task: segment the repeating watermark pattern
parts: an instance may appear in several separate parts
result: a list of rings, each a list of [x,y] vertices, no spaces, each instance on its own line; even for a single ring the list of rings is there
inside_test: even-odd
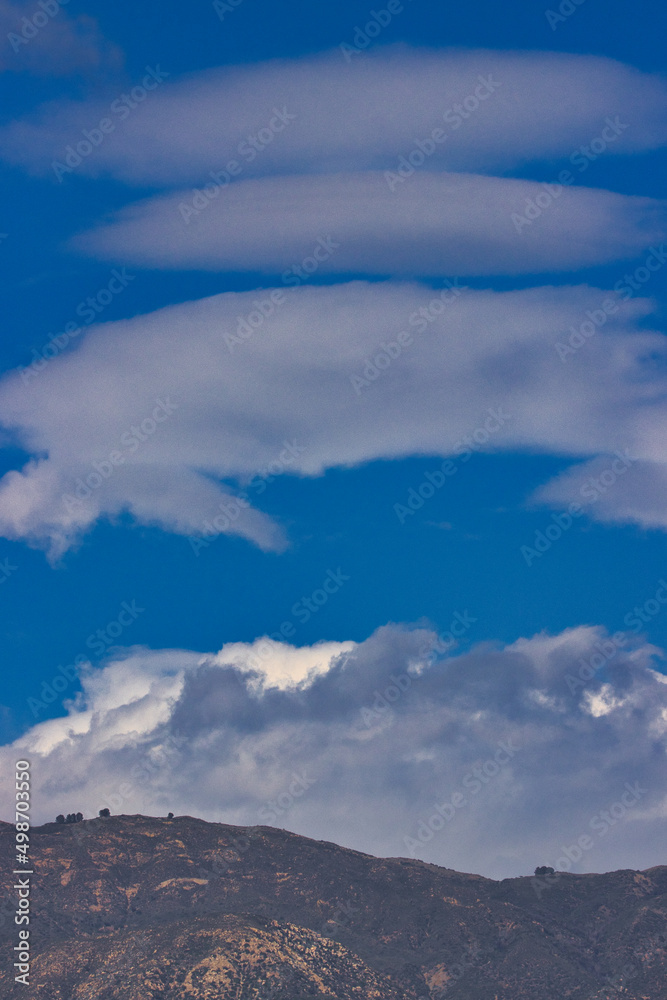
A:
[[[620,117],[617,115],[613,117],[609,116],[605,117],[605,123],[599,134],[589,141],[588,145],[581,145],[570,154],[570,163],[578,169],[580,173],[586,172],[590,166],[594,162],[608,150],[610,146],[617,142],[619,137],[629,128],[629,124],[621,121]]]
[[[35,10],[30,17],[24,16],[20,21],[21,29],[20,34],[9,32],[7,37],[13,52],[18,53],[23,46],[28,44],[32,39],[38,35],[43,28],[50,24],[51,20],[57,16],[63,6],[67,5],[71,0],[38,0],[37,6],[39,9]]]
[[[597,502],[601,497],[605,495],[621,476],[623,476],[635,461],[626,449],[624,452],[616,452],[616,457],[611,463],[608,469],[604,470],[599,476],[589,476],[580,489],[580,495],[590,504]]]
[[[390,682],[381,692],[378,688],[373,692],[374,700],[371,706],[365,706],[360,709],[363,722],[369,728],[386,716],[400,699],[410,688],[413,682],[424,676],[421,672],[414,675],[404,672],[398,675],[390,674]],[[466,611],[454,613],[448,630],[439,634],[435,642],[422,646],[419,652],[420,661],[426,661],[427,666],[432,666],[440,656],[450,652],[478,619],[472,616]]]
[[[522,215],[517,212],[511,212],[510,219],[518,233],[522,233],[525,226],[531,226],[562,194],[565,185],[573,183],[574,178],[570,171],[564,170],[559,175],[559,183],[553,184],[546,182],[542,182],[541,186],[543,190],[533,197],[528,197],[525,201],[524,214]]]
[[[15,981],[30,985],[30,879],[29,858],[30,762],[16,763],[16,900],[8,893],[0,903],[0,927],[9,919],[19,926]],[[475,764],[453,791],[417,820],[415,835],[402,837],[412,859],[512,763],[522,748],[511,739],[500,741],[491,756]],[[473,90],[441,115],[446,127],[435,127],[383,174],[391,192],[395,192],[439,150],[502,85],[490,75],[480,76]],[[238,315],[235,333],[223,333],[229,353],[252,337],[289,300],[288,291],[309,280],[341,245],[329,236],[319,236],[311,254],[282,273],[283,287],[259,293],[247,315]],[[177,206],[184,225],[190,225],[298,116],[276,106],[268,123],[238,144],[236,158],[210,174],[213,183],[192,190],[192,197]],[[120,436],[120,442],[106,457],[92,462],[92,471],[78,478],[71,493],[61,497],[68,514],[77,511],[136,452],[179,407],[168,399],[157,399],[151,414]],[[142,82],[110,103],[108,115],[76,137],[51,167],[62,184],[170,74],[147,66]],[[481,425],[455,445],[453,454],[425,476],[393,510],[402,525],[436,495],[469,459],[484,448],[512,417],[501,408],[490,408]],[[424,333],[467,288],[454,280],[408,318],[407,326],[364,361],[363,373],[349,376],[358,397],[415,343],[415,333]],[[590,818],[586,832],[563,847],[556,868],[530,881],[538,899],[633,810],[649,789],[627,782],[616,801]],[[188,738],[172,734],[162,744],[147,749],[126,779],[101,791],[100,807],[117,811],[142,792],[144,807],[156,801],[155,777],[179,761]],[[99,316],[136,276],[115,268],[108,283],[76,307],[76,318],[36,350],[29,365],[17,369],[27,385]],[[619,451],[607,470],[586,480],[579,490],[583,502],[570,504],[566,512],[554,513],[545,529],[536,531],[533,546],[521,546],[521,554],[529,567],[555,544],[591,504],[602,498],[637,460]],[[221,513],[203,524],[201,536],[188,539],[196,555],[229,529],[250,503],[250,492],[260,495],[308,449],[286,440],[278,457],[253,475],[245,491],[219,505]],[[298,624],[307,624],[351,578],[338,569],[328,569],[320,585],[291,606],[291,618],[259,643],[247,662],[257,668],[274,655],[277,645],[295,637]],[[354,28],[353,42],[339,45],[345,63],[364,53],[412,0],[388,0],[385,8],[370,11],[368,22]],[[597,309],[587,310],[580,326],[570,326],[567,340],[553,345],[563,364],[619,311],[618,302],[606,297]],[[571,694],[576,694],[628,644],[626,632],[594,642],[595,652],[579,659],[579,673],[564,676]],[[374,702],[358,710],[367,728],[385,719],[420,676],[393,672],[386,687],[373,691]],[[572,171],[564,170],[553,185],[548,183],[510,218],[518,234],[534,224],[576,179]],[[286,815],[317,782],[304,771],[292,773],[286,787],[256,810],[261,821],[269,826]],[[96,656],[103,656],[144,611],[134,600],[122,602],[117,617],[88,636],[84,645]],[[607,117],[599,135],[572,152],[569,163],[582,174],[630,127],[617,117]],[[35,719],[79,678],[79,671],[91,661],[82,652],[41,686],[40,698],[26,698]],[[16,54],[50,23],[71,0],[39,0],[32,15],[21,20],[21,34],[8,33],[9,44]],[[667,251],[663,245],[651,249],[645,263],[613,285],[619,300],[628,301],[667,262]],[[455,613],[448,629],[423,651],[431,663],[454,648],[477,620],[466,610]],[[655,595],[627,613],[623,622],[636,634],[667,605],[667,581],[661,577]],[[351,926],[358,909],[349,899],[338,902],[319,933],[332,938]],[[604,982],[607,989],[621,994],[645,960],[645,943],[633,953],[638,959]],[[448,982],[461,979],[484,953],[473,943],[448,970]],[[118,965],[122,971],[148,956],[150,937],[138,934]],[[569,19],[586,0],[562,0],[557,9],[544,12],[552,31]],[[245,0],[213,0],[212,7],[221,22]],[[70,832],[77,841],[92,835],[98,821],[76,823]],[[229,869],[230,851],[212,859],[212,874],[222,877]],[[245,835],[230,840],[230,847],[240,855],[249,849],[253,841]],[[0,563],[0,585],[19,569],[7,559]],[[666,933],[647,939],[651,947],[667,946]],[[0,244],[9,236],[0,232]]]
[[[273,289],[267,295],[265,299],[256,299],[252,302],[254,309],[245,316],[238,315],[236,333],[225,332],[224,337],[226,345],[230,353],[234,352],[235,347],[250,339],[254,334],[264,323],[266,319],[274,315],[276,311],[287,299],[286,293],[280,289]]]
[[[285,815],[292,807],[311,787],[317,783],[315,779],[308,776],[304,770],[300,774],[295,772],[292,776],[288,787],[282,791],[273,799],[268,800],[266,804],[258,809],[258,816],[265,825],[273,825],[278,818]]]
[[[597,333],[607,322],[609,318],[618,312],[619,306],[613,299],[605,298],[598,309],[586,310],[586,318],[577,328],[574,324],[569,327],[570,335],[565,343],[559,341],[554,344],[555,351],[563,364],[569,356],[573,355]]]
[[[358,396],[375,381],[414,343],[413,333],[406,328],[395,335],[395,339],[387,342],[381,342],[374,357],[366,357],[361,375],[357,374],[349,376],[352,387]],[[458,278],[445,279],[443,289],[428,302],[421,306],[408,317],[407,325],[419,333],[424,333],[435,320],[467,290],[469,286],[458,286]]]
[[[263,664],[269,660],[279,651],[276,647],[294,638],[297,633],[297,627],[294,622],[295,618],[299,624],[305,624],[328,602],[331,597],[338,592],[351,577],[343,573],[340,567],[335,571],[329,569],[320,587],[315,589],[309,596],[301,598],[293,604],[291,609],[292,619],[287,619],[283,621],[277,630],[263,637],[254,647],[253,651],[248,657],[246,662],[252,670],[261,670]]]
[[[583,689],[603,666],[609,662],[617,655],[618,651],[626,646],[628,638],[624,632],[619,631],[609,638],[595,641],[594,645],[595,651],[587,658],[583,657],[579,658],[579,669],[577,675],[566,673],[565,680],[572,695],[576,694],[579,689]]]
[[[438,469],[425,472],[423,481],[416,487],[409,488],[405,503],[394,503],[393,509],[400,523],[404,524],[408,517],[412,516],[423,507],[426,502],[434,497],[437,491],[441,490],[449,479],[458,473],[459,466],[456,462],[467,463],[475,452],[479,452],[489,441],[492,435],[498,432],[511,417],[510,413],[505,413],[502,407],[488,409],[488,415],[482,424],[469,435],[464,436],[454,447],[455,457],[444,459]]]
[[[361,716],[365,725],[370,728],[379,720],[383,719],[392,709],[395,703],[410,689],[414,678],[405,672],[398,675],[390,674],[390,682],[382,692],[378,689],[374,692],[375,698],[371,706],[365,706],[360,709]]]
[[[569,503],[567,512],[555,513],[551,515],[551,523],[543,530],[536,530],[532,546],[522,545],[520,551],[528,567],[532,566],[535,560],[541,557],[552,548],[553,544],[561,538],[565,532],[569,531],[573,524],[575,519],[580,517],[585,513],[582,505],[576,502]]]
[[[226,15],[235,11],[245,0],[213,0],[213,8],[221,22],[224,21]]]
[[[78,477],[75,483],[73,494],[63,493],[61,500],[69,515],[81,509],[94,492],[113,476],[117,468],[125,464],[127,457],[136,453],[142,445],[154,435],[160,424],[164,423],[179,408],[179,404],[173,403],[167,396],[164,400],[159,398],[155,400],[156,405],[147,417],[121,434],[118,447],[111,450],[105,459],[92,461],[93,471],[84,477]]]
[[[87,297],[78,304],[74,313],[87,325],[94,323],[111,302],[135,279],[136,275],[129,274],[124,266],[121,270],[114,268],[111,272],[110,280],[92,296]],[[47,367],[49,362],[65,349],[71,341],[81,334],[82,326],[76,321],[69,321],[60,334],[50,334],[48,340],[39,350],[32,348],[33,359],[27,367],[18,366],[18,371],[24,384],[28,383]]]
[[[258,827],[246,827],[244,833],[230,838],[229,848],[206,859],[206,865],[201,865],[199,869],[199,876],[206,881],[205,891],[209,893],[215,880],[226,878],[232,870],[232,864],[240,859],[253,845],[253,840],[259,829]],[[344,901],[337,900],[329,904],[334,907],[331,917],[327,918],[317,932],[323,937],[334,939],[345,929],[349,928],[353,920],[353,915],[360,911],[349,898]],[[293,780],[300,779],[297,774]]]
[[[328,569],[320,587],[315,589],[309,596],[302,597],[291,607],[291,615],[296,618],[300,624],[305,624],[327,604],[331,596],[337,593],[351,577],[343,573],[339,566],[336,571]]]
[[[532,546],[522,545],[519,550],[527,566],[532,566],[536,559],[542,558],[565,533],[570,530],[575,521],[585,513],[585,504],[574,501],[569,504],[567,512],[555,513],[551,515],[551,523],[543,530],[536,530]],[[626,450],[622,452],[618,450],[610,466],[598,476],[589,476],[580,488],[578,493],[589,506],[594,504],[612,488],[619,478],[624,475],[635,461]]]
[[[652,935],[633,948],[632,956],[635,961],[625,963],[621,970],[605,979],[603,988],[614,992],[619,995],[628,996],[627,985],[631,980],[642,974],[645,968],[650,966],[656,957],[655,951],[664,952],[667,948],[667,932],[662,931]],[[596,989],[586,1000],[599,1000],[600,994]]]
[[[130,602],[124,601],[117,617],[106,625],[104,629],[99,629],[92,635],[87,638],[86,645],[96,656],[102,656],[110,646],[114,645],[116,640],[122,635],[123,631],[135,622],[145,609],[137,606],[136,599]]]
[[[158,745],[148,748],[138,762],[134,764],[130,772],[130,780],[122,780],[113,785],[106,785],[98,804],[100,813],[106,809],[118,813],[127,802],[136,800],[138,794],[143,793],[141,808],[151,808],[157,797],[147,788],[158,774],[169,765],[173,767],[181,756],[182,748],[188,741],[187,737],[176,734],[171,734]],[[98,820],[91,820],[73,824],[71,828],[72,836],[79,842],[94,834]]]
[[[635,606],[632,611],[625,615],[624,620],[624,624],[635,634],[639,633],[643,627],[659,614],[667,603],[667,581],[662,577],[658,582],[658,587],[653,597],[647,599],[642,606]]]
[[[188,540],[195,555],[199,556],[202,549],[208,549],[213,542],[226,533],[238,519],[242,511],[251,508],[245,490],[236,497],[231,497],[219,503],[218,507],[220,512],[210,519],[205,519],[202,525],[201,535],[188,536]]]
[[[143,791],[142,808],[147,809],[154,804],[156,797],[149,787],[154,782],[157,775],[169,765],[173,768],[181,756],[183,748],[189,739],[176,733],[172,733],[157,746],[149,747],[138,762],[134,764],[130,772],[131,781],[120,781],[115,785],[106,785],[99,804],[101,809],[107,808],[113,812],[118,812],[126,802],[136,798],[137,794]],[[77,827],[85,824],[76,824]]]
[[[132,935],[120,955],[117,950],[114,955],[112,976],[119,977],[131,973],[133,966],[138,965],[145,968],[147,963],[154,954],[154,939],[147,932],[137,932],[133,929]],[[88,989],[95,989],[95,983],[99,984],[104,992],[104,987],[108,987],[111,969],[106,964],[92,969],[88,974],[86,984]]]
[[[265,298],[253,300],[253,309],[246,316],[238,315],[236,333],[224,332],[224,339],[230,353],[238,346],[251,338],[255,333],[289,298],[282,289],[272,289]],[[282,275],[282,282],[288,291],[292,291],[311,278],[323,263],[330,259],[341,245],[329,235],[319,237],[311,253],[298,263],[292,264]]]
[[[42,683],[39,699],[31,696],[27,698],[27,703],[35,719],[62,695],[70,685],[78,681],[80,669],[90,664],[90,656],[82,653],[74,657],[71,663],[64,665],[58,665],[56,672],[50,680]],[[90,634],[86,640],[86,647],[98,656],[104,655],[116,642],[127,628],[131,626],[145,610],[134,600],[122,602],[117,616],[103,627]]]
[[[205,893],[210,893],[216,880],[227,878],[230,872],[234,871],[233,865],[241,859],[246,852],[252,848],[253,842],[260,831],[260,827],[245,827],[243,833],[229,838],[228,845],[225,849],[211,857],[207,857],[204,864],[200,864],[199,871],[199,877],[205,881],[204,888]],[[219,816],[216,822],[225,823],[224,819]]]
[[[446,988],[448,990],[451,983],[455,983],[462,979],[469,970],[480,963],[483,959],[497,956],[495,949],[481,947],[477,942],[467,944],[457,961],[451,964],[447,963],[445,970],[447,975]],[[507,939],[513,930],[503,925],[497,928],[498,932],[498,938],[501,943]],[[439,991],[435,991],[430,997],[421,996],[417,1000],[432,1000],[433,995],[440,995]]]
[[[642,286],[648,282],[654,274],[662,268],[667,260],[667,247],[664,243],[659,248],[651,247],[643,265],[638,266],[632,273],[626,273],[614,286],[614,290],[620,297],[623,302],[628,301],[635,293],[643,290]]]
[[[564,190],[575,182],[575,177],[570,170],[565,169],[558,174],[558,183],[543,182],[541,186],[543,190],[533,197],[526,198],[523,214],[512,212],[509,217],[517,232],[522,233],[526,226],[531,226],[538,219],[562,196]],[[619,116],[612,117],[608,116],[599,135],[590,140],[588,144],[576,148],[570,155],[570,162],[582,173],[610,147],[629,126],[621,121]]]
[[[547,889],[558,883],[564,874],[570,871],[582,858],[585,852],[592,850],[596,842],[595,838],[589,833],[583,833],[571,844],[561,846],[562,853],[553,866],[546,866],[548,871],[531,879],[532,888],[539,900]],[[641,798],[648,794],[648,789],[642,788],[639,782],[632,784],[626,782],[618,800],[612,803],[607,809],[599,810],[589,821],[587,829],[596,834],[598,839],[604,838],[620,821],[624,820]]]
[[[415,858],[421,847],[432,840],[436,833],[441,832],[447,823],[451,822],[459,811],[467,807],[473,797],[479,794],[512,760],[521,749],[520,745],[515,745],[512,737],[498,743],[496,752],[485,761],[477,764],[462,778],[461,785],[469,795],[457,790],[439,804],[434,804],[432,813],[427,820],[421,819],[417,823],[416,837],[404,836],[403,842],[411,857]]]
[[[493,75],[484,76],[478,75],[479,82],[471,93],[465,96],[462,101],[453,105],[443,113],[442,118],[450,129],[450,134],[438,127],[434,128],[426,138],[416,139],[414,148],[405,155],[400,156],[394,171],[386,170],[384,176],[392,193],[426,163],[427,159],[434,154],[439,147],[448,141],[451,133],[457,131],[474,113],[480,106],[485,101],[500,88],[502,82],[494,80]]]
[[[195,555],[199,556],[202,549],[206,549],[221,535],[227,532],[240,515],[242,511],[251,507],[248,490],[243,490],[235,497],[231,497],[219,504],[220,513],[203,522],[200,535],[189,536],[188,541]],[[247,488],[254,491],[258,497],[266,491],[268,484],[274,482],[276,478],[284,474],[297,458],[308,450],[300,446],[294,441],[283,441],[283,448],[277,457],[254,473]]]
[[[555,31],[559,24],[564,23],[569,19],[586,0],[562,0],[557,11],[548,8],[544,13],[548,23],[552,30]]]
[[[337,901],[331,917],[325,920],[318,932],[323,937],[333,939],[339,935],[344,929],[348,929],[351,925],[353,921],[353,915],[359,912],[359,908],[353,905],[352,901],[348,898],[343,902]]]
[[[256,471],[249,483],[249,489],[253,490],[258,496],[263,494],[266,490],[268,485],[274,482],[276,478],[284,474],[295,459],[306,452],[307,448],[299,446],[294,438],[292,441],[285,441],[283,450],[279,453],[278,457]]]
[[[238,178],[244,170],[244,164],[235,159],[230,159],[224,168],[208,173],[213,182],[192,190],[192,197],[188,203],[179,202],[178,211],[185,224],[189,225],[193,218],[198,217],[232,182],[234,178]],[[252,163],[262,151],[270,145],[278,135],[297,119],[296,115],[288,111],[287,106],[281,108],[273,107],[272,116],[266,125],[240,142],[237,148],[238,155],[242,157],[246,165]]]
[[[0,585],[6,583],[13,574],[18,571],[18,567],[13,565],[8,558],[6,558],[0,562]]]
[[[627,632],[619,631],[608,638],[594,641],[595,651],[587,658],[580,658],[577,675],[567,674],[565,680],[572,695],[586,686],[599,670],[614,658],[620,649],[626,648],[629,637]],[[636,606],[624,616],[624,623],[632,634],[637,634],[658,615],[667,604],[667,581],[662,577],[658,582],[658,586],[653,597],[648,598],[642,606]]]
[[[310,255],[306,256],[301,262],[293,264],[283,272],[281,279],[283,284],[291,289],[297,288],[304,282],[308,281],[319,268],[321,264],[327,261],[332,257],[336,250],[340,249],[341,245],[333,239],[330,235],[318,237]]]
[[[53,160],[52,168],[58,181],[62,183],[65,176],[74,172],[95,150],[101,146],[107,136],[115,131],[118,122],[107,116],[99,121],[96,126],[89,129],[84,128],[81,133],[83,138],[65,147],[62,160]],[[123,93],[109,105],[110,113],[120,121],[126,120],[138,106],[144,102],[150,92],[155,90],[170,74],[160,69],[159,65],[154,68],[147,66],[145,75],[139,84],[134,86],[129,93]]]
[[[477,623],[478,619],[471,616],[468,611],[455,612],[447,630],[438,634],[435,643],[424,644],[419,651],[419,657],[426,662],[428,666],[432,666],[440,656],[444,656],[457,646],[459,641],[473,624]]]
[[[371,44],[391,23],[394,18],[405,10],[404,4],[399,0],[389,0],[386,7],[379,10],[370,10],[369,19],[363,26],[355,25],[353,43],[340,43],[339,47],[345,61],[349,64],[355,55],[361,55]],[[408,3],[414,0],[407,0]]]

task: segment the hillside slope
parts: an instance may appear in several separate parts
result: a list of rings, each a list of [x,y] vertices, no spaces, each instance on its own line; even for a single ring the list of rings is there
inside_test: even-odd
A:
[[[308,996],[389,1000],[445,997],[460,1000],[543,1000],[561,996],[579,1000],[667,1000],[667,867],[593,875],[560,875],[551,886],[538,886],[528,877],[499,882],[406,859],[381,859],[272,828],[237,828],[184,817],[168,820],[134,815],[62,826],[48,824],[31,832],[34,867],[31,926],[35,955],[31,987],[20,987],[23,997],[130,998],[173,997],[296,1000]],[[6,955],[17,933],[12,921],[4,917],[0,931]],[[3,860],[12,848],[13,827],[0,825]],[[0,997],[15,995],[7,963],[0,979]],[[3,899],[13,902],[11,876],[4,876]]]

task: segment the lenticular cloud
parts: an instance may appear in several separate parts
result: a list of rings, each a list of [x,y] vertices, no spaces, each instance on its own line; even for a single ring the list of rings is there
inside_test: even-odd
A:
[[[250,485],[270,462],[296,477],[385,458],[460,455],[461,441],[484,425],[491,407],[506,414],[485,449],[539,450],[602,463],[619,449],[631,453],[634,465],[614,495],[585,509],[599,519],[667,525],[660,489],[666,463],[664,372],[653,362],[665,352],[665,339],[647,326],[652,304],[639,296],[624,270],[629,257],[664,262],[665,204],[579,185],[590,157],[622,155],[656,148],[667,141],[664,81],[607,59],[560,54],[381,48],[350,60],[341,49],[311,57],[212,70],[175,80],[162,67],[149,68],[158,84],[81,157],[76,152],[83,133],[104,119],[119,100],[57,103],[0,131],[0,156],[47,177],[69,149],[79,160],[57,179],[74,184],[84,174],[173,189],[122,210],[116,217],[73,239],[76,250],[136,266],[270,274],[275,287],[249,293],[229,293],[94,328],[40,372],[31,366],[0,383],[0,420],[31,460],[0,479],[0,533],[62,555],[100,520],[124,517],[192,538],[230,532],[275,552],[289,544],[283,527],[260,510]],[[466,277],[555,273],[619,261],[607,289],[561,286],[500,293],[466,288]],[[308,282],[355,276],[391,277],[393,281],[308,287]],[[547,504],[572,489],[574,472],[541,494]],[[438,278],[437,289],[395,278]],[[515,169],[522,179],[489,174]],[[544,181],[545,160],[555,177]]]
[[[650,315],[651,302],[585,286],[534,289],[501,293],[474,290],[453,282],[439,291],[422,284],[353,282],[329,287],[300,287],[225,294],[94,328],[42,370],[14,373],[0,382],[0,419],[32,457],[23,469],[7,473],[0,481],[0,533],[61,555],[99,520],[129,513],[136,522],[191,537],[231,532],[277,552],[286,546],[285,531],[259,509],[261,493],[253,485],[270,463],[278,463],[284,475],[309,476],[374,460],[412,456],[461,456],[466,438],[485,426],[490,408],[503,416],[480,446],[483,450],[538,450],[588,459],[627,448],[634,459],[666,464],[665,435],[664,377],[652,361],[665,351],[665,338],[638,325]],[[592,324],[594,334],[574,358],[563,364],[557,347],[569,330]],[[634,466],[623,481],[632,490]]]
[[[403,178],[391,171],[239,180],[226,188],[218,184],[157,198],[125,208],[113,221],[72,241],[74,247],[107,259],[147,267],[280,273],[285,284],[296,284],[292,271],[314,252],[315,268],[300,277],[357,273],[406,276],[483,275],[533,273],[568,270],[630,258],[667,236],[667,208],[663,202],[587,188],[483,176],[414,170]]]
[[[656,148],[667,140],[664,81],[606,58],[549,53],[414,49],[398,46],[378,49],[348,63],[339,50],[311,57],[210,70],[174,81],[166,70],[154,67],[166,80],[109,133],[99,147],[76,167],[77,172],[113,176],[129,183],[170,186],[208,182],[210,172],[225,170],[245,177],[275,174],[392,169],[420,143],[427,142],[437,127],[451,134],[430,156],[431,169],[484,172],[522,166],[527,162],[566,157],[599,134],[610,114],[632,124],[610,154]],[[75,149],[88,130],[109,115],[116,91],[105,101],[57,102],[0,131],[0,153],[4,159],[53,176],[53,161],[63,161],[68,145]],[[278,114],[289,123],[268,138]]]

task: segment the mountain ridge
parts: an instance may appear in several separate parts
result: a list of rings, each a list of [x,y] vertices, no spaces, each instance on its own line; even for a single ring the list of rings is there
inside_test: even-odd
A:
[[[527,876],[499,881],[406,858],[381,858],[272,827],[237,827],[184,816],[166,819],[136,815],[99,818],[75,824],[48,823],[32,829],[34,973],[36,977],[24,996],[93,998],[192,996],[290,1000],[302,995],[348,999],[369,995],[381,1000],[537,1000],[553,994],[579,1000],[666,1000],[667,936],[667,866],[604,873],[558,874],[550,881]],[[138,935],[149,941],[143,963],[129,959]],[[109,969],[112,985],[99,992],[94,967]],[[0,845],[11,844],[12,825],[0,823]],[[15,927],[4,922],[0,938],[15,935]],[[128,982],[117,971],[119,963],[127,970]],[[4,894],[12,890],[4,875]],[[0,996],[8,984],[0,978]]]

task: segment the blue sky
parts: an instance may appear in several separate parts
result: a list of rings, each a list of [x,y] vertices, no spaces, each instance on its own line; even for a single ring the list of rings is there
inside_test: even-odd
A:
[[[524,741],[548,732],[531,768],[507,765],[473,822],[488,830],[502,798],[506,842],[495,848],[481,835],[468,849],[465,816],[447,843],[420,844],[418,857],[511,875],[553,852],[551,807],[534,805],[540,774],[550,767],[564,799],[561,840],[584,829],[592,806],[613,802],[626,777],[647,780],[646,802],[590,866],[657,864],[666,811],[659,738],[667,609],[655,596],[667,574],[664,429],[665,207],[664,12],[659,3],[564,3],[558,20],[533,2],[443,7],[417,0],[372,8],[385,23],[369,45],[349,53],[374,15],[363,3],[214,6],[87,4],[85,15],[72,0],[24,43],[11,40],[38,5],[0,2],[3,37],[0,126],[2,305],[0,408],[0,619],[5,668],[2,693],[3,744],[32,749],[42,762],[44,819],[55,808],[52,769],[76,758],[66,795],[85,813],[115,794],[133,760],[178,737],[177,781],[165,765],[141,792],[124,795],[123,811],[184,811],[249,824],[305,754],[314,718],[292,733],[271,691],[311,701],[317,684],[360,688],[349,715],[357,720],[383,657],[411,677],[440,671],[427,698],[411,687],[391,716],[379,714],[377,739],[343,736],[334,709],[318,739],[319,783],[278,825],[382,853],[407,853],[376,826],[389,815],[407,836],[438,797],[517,725]],[[232,671],[252,695],[253,649],[284,626],[288,648],[261,662],[265,677],[240,748],[216,671]],[[213,771],[224,774],[230,800],[215,815],[186,788],[205,771],[200,699],[218,707]],[[528,717],[526,703],[553,704],[568,691],[562,680],[621,629],[628,641],[551,720]],[[361,813],[346,777],[355,740],[382,748],[394,724],[396,786],[370,763]],[[66,149],[104,120],[109,130],[66,170]],[[534,678],[516,695],[516,660],[523,657],[545,682],[539,701]],[[424,634],[439,656],[417,667],[409,644]],[[456,731],[476,726],[480,712],[492,714],[460,757]],[[77,673],[51,701],[41,693],[77,661]],[[538,814],[524,845],[517,845],[518,816]],[[149,80],[141,101],[122,112],[123,95]],[[277,757],[271,781],[256,770],[268,752]],[[432,742],[422,745],[418,721],[427,708]],[[373,366],[387,343],[397,345],[383,372]],[[92,488],[76,498],[77,484],[103,466]],[[207,525],[225,507],[225,528],[213,537]],[[324,675],[306,681],[304,657]],[[254,157],[238,137],[257,135]],[[466,99],[469,114],[444,113]],[[442,651],[453,624],[458,644]],[[468,693],[447,686],[467,676]],[[219,173],[210,200],[200,192]],[[241,756],[248,770],[226,773]],[[219,180],[232,159],[238,172]]]

